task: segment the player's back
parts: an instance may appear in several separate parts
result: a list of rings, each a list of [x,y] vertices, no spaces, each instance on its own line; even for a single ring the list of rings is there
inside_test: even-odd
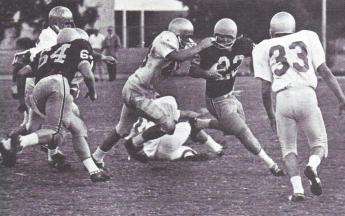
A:
[[[78,69],[79,63],[84,60],[89,61],[91,64],[93,59],[92,54],[92,49],[90,45],[87,41],[81,39],[77,39],[69,43],[58,44],[50,48],[44,50],[38,53],[31,65],[35,71],[36,83],[41,79],[48,76],[56,74],[61,74],[68,79],[69,83],[73,79]]]
[[[173,51],[179,49],[179,43],[178,39],[174,33],[168,31],[164,31],[158,35],[154,40],[148,52],[143,61],[142,65],[136,71],[129,79],[132,82],[138,85],[143,86],[149,88],[156,86],[159,82],[161,80],[176,67],[176,62],[166,59],[167,55]]]
[[[267,64],[272,74],[273,82],[272,91],[278,91],[288,86],[296,86],[300,85],[305,86],[310,86],[316,89],[317,79],[315,72],[318,66],[325,61],[324,52],[319,39],[316,33],[311,31],[303,30],[298,32],[262,41],[261,43],[257,45],[253,54],[254,58],[258,53],[265,57],[261,58],[262,64]]]

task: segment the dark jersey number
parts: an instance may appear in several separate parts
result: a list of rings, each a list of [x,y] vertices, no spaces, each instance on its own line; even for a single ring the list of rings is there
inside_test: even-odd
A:
[[[65,53],[68,48],[70,48],[71,44],[64,44],[61,46],[54,52],[49,56],[47,55],[49,54],[44,54],[49,51],[51,50],[49,49],[48,49],[42,52],[40,56],[38,67],[38,69],[44,65],[45,64],[46,64],[49,58],[53,60],[53,62],[58,63],[59,63],[63,64],[66,58],[66,54]]]
[[[270,59],[273,55],[275,58],[276,63],[279,63],[283,66],[279,69],[276,69],[273,71],[275,75],[280,76],[286,73],[290,66],[285,57],[286,53],[284,47],[280,45],[277,45],[270,48],[269,53]],[[309,67],[308,60],[308,54],[306,46],[304,42],[300,41],[297,41],[292,43],[289,47],[289,49],[294,50],[296,50],[296,48],[300,48],[300,52],[297,53],[297,57],[303,61],[303,65],[298,64],[300,63],[295,62],[292,64],[293,68],[297,70],[299,72],[304,72],[308,71]],[[278,51],[278,55],[274,55],[276,51]]]

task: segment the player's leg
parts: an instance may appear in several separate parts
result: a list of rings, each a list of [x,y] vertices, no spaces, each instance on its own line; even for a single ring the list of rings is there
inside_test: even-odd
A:
[[[92,155],[97,164],[102,164],[105,156],[112,148],[114,146],[115,146],[120,139],[128,135],[134,123],[137,121],[138,117],[137,113],[126,105],[124,104],[122,107],[121,116],[120,114],[120,119],[115,128],[110,131],[106,136],[103,142],[100,146],[98,146],[94,153]]]
[[[222,156],[223,154],[223,146],[218,143],[208,134],[204,130],[200,130],[199,133],[196,134],[195,141],[197,141],[207,146],[215,153],[219,156]]]
[[[259,142],[253,134],[245,122],[244,117],[244,112],[241,103],[233,96],[229,96],[225,98],[215,99],[211,99],[207,105],[208,109],[212,111],[213,115],[217,118],[219,122],[219,126],[224,133],[230,135],[235,135],[239,139],[241,143],[248,151],[257,156],[261,159],[270,170],[272,174],[276,176],[280,176],[284,175],[283,171],[279,167],[265,151]]]
[[[95,163],[91,156],[91,151],[90,153],[89,145],[87,142],[87,129],[85,124],[79,117],[74,114],[76,113],[72,113],[70,120],[70,123],[68,129],[71,133],[72,135],[72,139],[73,147],[77,155],[82,162],[84,166],[87,170],[90,175],[91,180],[94,182],[102,182],[106,181],[110,179],[111,178],[102,171]]]
[[[297,150],[297,124],[294,118],[292,108],[291,102],[291,101],[287,102],[286,98],[282,94],[285,94],[285,92],[281,92],[277,97],[276,114],[277,132],[279,140],[281,146],[282,156],[283,160],[293,188],[293,195],[289,197],[290,200],[295,201],[300,201],[304,200],[304,191],[302,183],[299,169],[298,165]],[[278,97],[282,95],[282,98]]]
[[[316,104],[313,106],[307,106],[314,109],[308,109],[306,118],[301,122],[301,126],[302,126],[308,139],[310,148],[310,155],[309,160],[304,172],[310,181],[311,185],[311,192],[316,195],[321,195],[322,193],[321,181],[318,175],[317,169],[324,158],[327,157],[328,152],[327,135],[324,122],[319,108]]]
[[[143,143],[150,140],[158,138],[166,134],[173,134],[175,129],[176,120],[174,118],[174,113],[169,112],[169,109],[158,102],[157,101],[140,96],[133,100],[133,101],[137,110],[139,114],[147,119],[156,123],[157,124],[147,129],[143,132],[126,141],[125,146],[128,152],[134,159],[144,162],[145,156],[142,161],[140,155],[143,151],[142,152]]]

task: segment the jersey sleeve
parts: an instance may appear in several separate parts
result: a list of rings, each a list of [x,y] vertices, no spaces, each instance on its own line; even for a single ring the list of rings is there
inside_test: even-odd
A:
[[[169,32],[163,32],[155,45],[156,51],[164,58],[166,58],[167,55],[174,51],[179,49],[179,43],[177,38],[173,33]]]
[[[325,62],[325,53],[320,40],[318,36],[315,32],[310,31],[306,31],[308,32],[308,38],[309,46],[311,54],[312,62],[315,69],[317,69],[321,64]]]
[[[89,42],[85,40],[79,39],[80,40],[75,40],[73,43],[73,47],[71,47],[73,51],[73,58],[75,59],[76,63],[77,66],[80,62],[85,61],[89,62],[91,65],[93,61],[93,51]]]
[[[256,78],[260,78],[267,81],[272,82],[273,80],[273,76],[268,62],[268,54],[266,53],[265,44],[262,42],[256,46],[255,47],[253,50],[252,54],[253,62],[254,75]]]

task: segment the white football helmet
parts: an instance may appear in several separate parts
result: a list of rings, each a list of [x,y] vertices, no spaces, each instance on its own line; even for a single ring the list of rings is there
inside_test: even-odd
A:
[[[66,7],[61,6],[57,6],[50,10],[48,17],[49,25],[53,26],[57,26],[60,29],[66,28],[70,28],[75,26],[74,24],[73,15],[71,11]]]
[[[80,34],[80,38],[84,40],[89,41],[89,36],[85,30],[78,28],[73,28]]]
[[[279,12],[272,17],[270,24],[270,33],[271,37],[273,37],[277,34],[282,33],[294,33],[296,25],[294,17],[291,14],[287,12]]]
[[[214,29],[214,35],[216,38],[216,39],[215,43],[218,48],[223,49],[228,49],[232,47],[235,42],[237,35],[237,26],[235,22],[231,19],[227,18],[223,18],[216,23]]]
[[[80,35],[75,29],[71,28],[63,28],[59,33],[57,37],[57,44],[66,43],[71,42],[77,39],[80,39],[81,37]]]
[[[191,37],[193,36],[194,31],[194,27],[192,23],[187,19],[183,18],[175,18],[170,22],[168,27],[168,31],[172,32],[176,35],[179,40],[180,44],[182,48],[186,46],[188,43],[192,43]]]

